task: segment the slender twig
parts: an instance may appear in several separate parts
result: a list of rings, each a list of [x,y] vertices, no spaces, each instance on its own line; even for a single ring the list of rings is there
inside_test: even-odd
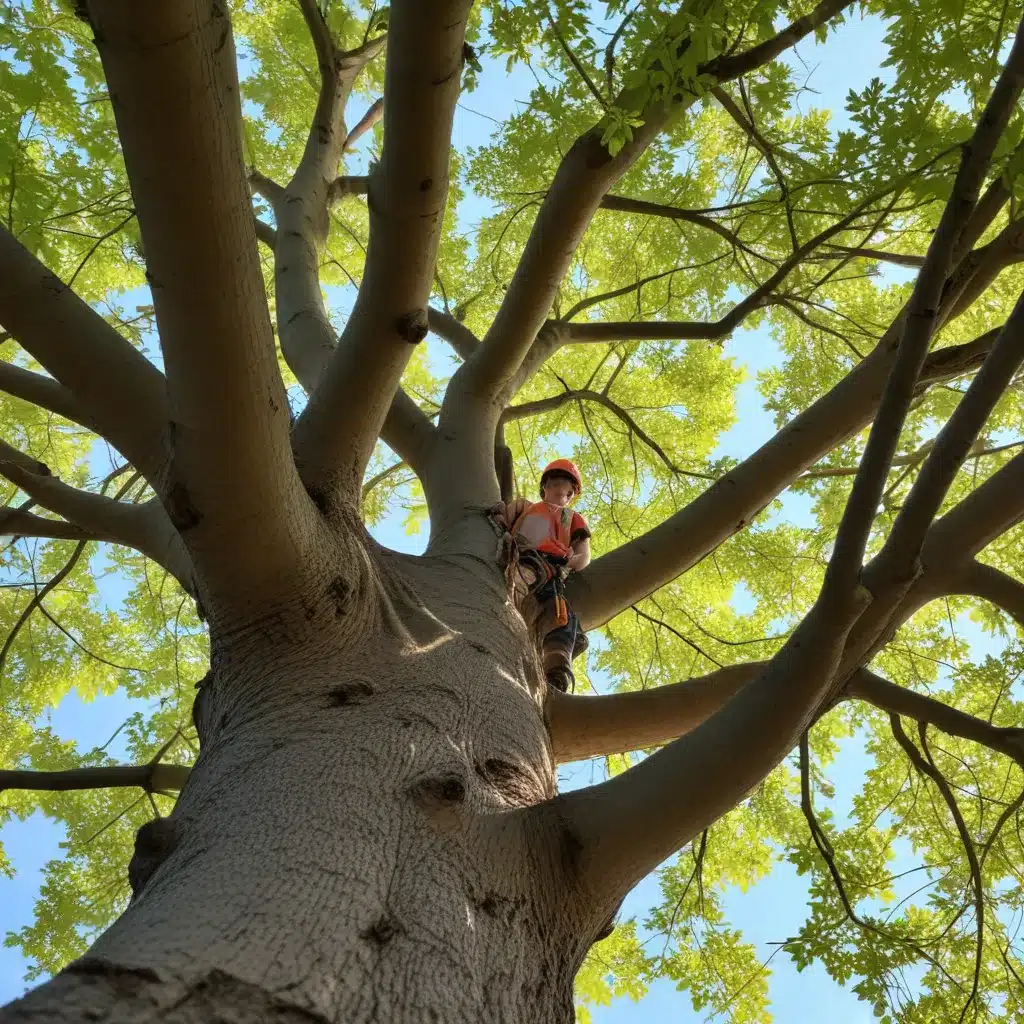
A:
[[[872,932],[889,941],[904,945],[937,968],[958,987],[962,988],[941,964],[916,942],[882,928],[857,914],[849,898],[844,881],[836,863],[832,846],[816,817],[811,796],[808,736],[806,732],[801,735],[799,746],[799,759],[801,779],[801,808],[807,821],[812,838],[828,869],[845,912],[849,920],[864,930]]]
[[[927,743],[927,723],[917,722],[924,757],[904,731],[899,716],[891,712],[890,725],[894,736],[920,774],[932,780],[939,790],[954,821],[968,861],[975,893],[976,923],[976,950],[974,975],[971,989],[958,1020],[963,1021],[971,1005],[977,997],[983,956],[984,936],[984,891],[980,864],[974,842],[946,778],[936,767]]]

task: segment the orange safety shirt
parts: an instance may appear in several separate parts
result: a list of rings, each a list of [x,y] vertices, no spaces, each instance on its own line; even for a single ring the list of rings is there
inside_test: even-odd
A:
[[[572,543],[578,539],[589,537],[590,532],[583,516],[568,507],[560,507],[544,501],[539,501],[526,504],[512,525],[511,532],[523,547],[536,549],[542,553],[561,558],[568,558],[572,553]]]

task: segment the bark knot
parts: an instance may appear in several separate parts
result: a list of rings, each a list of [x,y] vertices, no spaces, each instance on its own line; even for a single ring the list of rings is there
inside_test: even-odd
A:
[[[489,758],[481,763],[476,763],[474,767],[477,774],[484,782],[498,793],[505,802],[520,806],[527,806],[538,802],[544,795],[539,792],[536,782],[528,771],[513,763],[499,758]]]
[[[180,839],[180,826],[176,820],[169,818],[157,818],[142,826],[136,833],[134,853],[128,868],[128,875],[134,898],[139,895],[153,874],[174,848]]]
[[[361,933],[361,938],[378,946],[383,946],[389,943],[395,936],[403,933],[404,929],[390,914],[385,913]]]
[[[466,789],[464,780],[455,773],[417,780],[410,788],[411,795],[419,802],[427,807],[448,806],[460,803],[465,799]]]
[[[328,587],[329,597],[334,606],[335,615],[340,618],[348,614],[350,608],[352,596],[352,588],[350,584],[344,577],[339,575],[332,580]]]
[[[179,532],[184,532],[197,526],[202,519],[202,515],[192,503],[188,490],[181,482],[176,482],[171,486],[166,499],[165,506],[169,517],[172,523]]]
[[[314,505],[322,515],[328,516],[330,512],[330,508],[331,504],[328,492],[325,488],[315,486],[307,488],[307,492]]]
[[[361,703],[367,698],[373,695],[374,689],[370,682],[364,679],[356,679],[336,685],[329,692],[330,704],[334,707],[354,706]]]
[[[427,314],[425,309],[421,308],[404,314],[396,319],[395,328],[399,336],[409,344],[417,344],[425,338],[428,332]]]

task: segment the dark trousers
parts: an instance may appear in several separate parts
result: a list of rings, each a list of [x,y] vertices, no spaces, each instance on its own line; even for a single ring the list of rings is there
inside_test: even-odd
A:
[[[574,686],[575,680],[571,665],[574,657],[586,649],[587,643],[585,634],[580,627],[579,619],[564,603],[563,590],[564,582],[558,570],[566,562],[543,556],[552,575],[533,591],[535,599],[558,621],[560,607],[564,613],[565,622],[549,630],[544,636],[542,644],[542,661],[544,671],[549,683],[564,692]]]

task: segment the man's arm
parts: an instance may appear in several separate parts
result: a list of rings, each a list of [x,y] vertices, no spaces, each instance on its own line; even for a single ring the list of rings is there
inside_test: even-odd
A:
[[[568,569],[571,571],[578,571],[584,569],[591,559],[590,544],[589,536],[579,538],[572,543],[572,554],[568,561]]]

